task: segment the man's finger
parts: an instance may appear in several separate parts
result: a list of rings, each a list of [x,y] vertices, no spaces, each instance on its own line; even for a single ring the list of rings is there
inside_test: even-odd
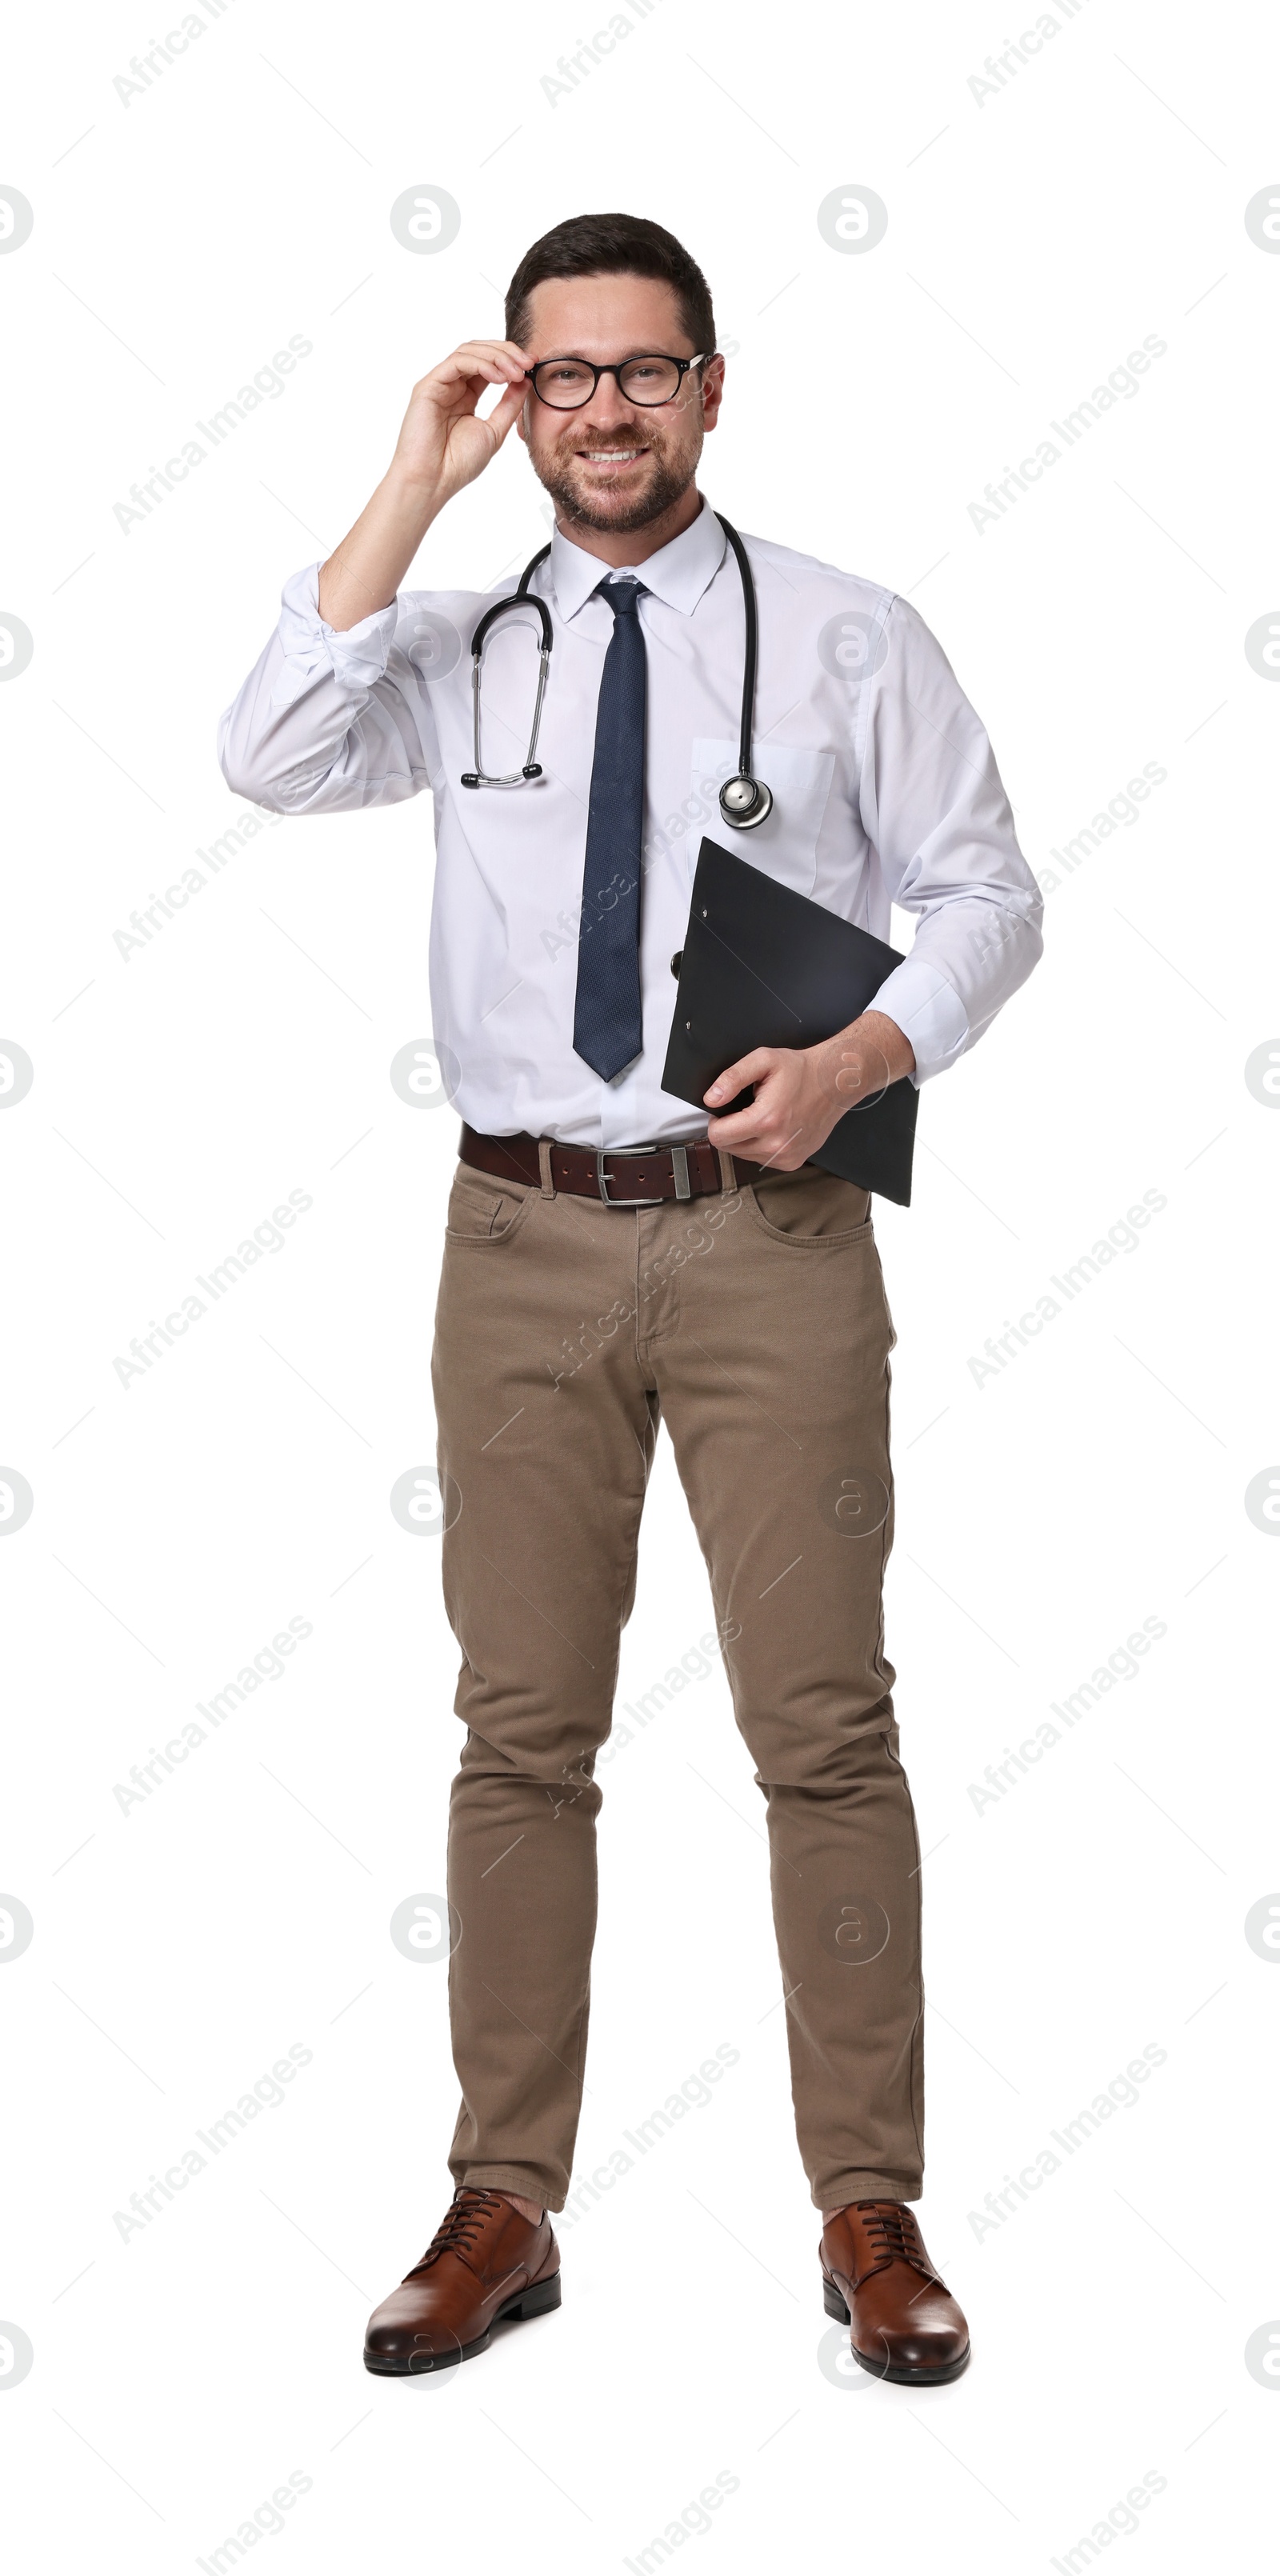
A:
[[[477,385],[482,386],[499,384],[505,387],[516,381],[523,382],[522,371],[505,366],[496,360],[481,356],[460,355],[456,361],[449,361],[425,380],[426,386],[441,389]]]
[[[704,1105],[714,1108],[734,1098],[747,1085],[760,1082],[774,1066],[777,1050],[758,1048],[725,1070],[704,1095]]]
[[[499,447],[524,408],[525,390],[522,384],[507,386],[500,400],[489,414],[484,416],[481,425],[493,433],[495,448]]]
[[[765,1160],[761,1138],[755,1125],[753,1111],[746,1110],[728,1118],[712,1119],[708,1129],[708,1138],[713,1147],[739,1153],[752,1160]]]
[[[462,344],[428,374],[424,383],[439,384],[477,381],[510,383],[525,380],[525,355],[508,344]]]
[[[712,1122],[709,1128],[709,1141],[715,1149],[729,1152],[742,1161],[759,1164],[764,1170],[796,1170],[806,1159],[804,1130],[798,1129],[788,1135],[778,1135],[771,1126],[762,1130],[753,1124],[750,1111]]]
[[[768,1160],[776,1153],[785,1151],[801,1132],[799,1125],[761,1116],[757,1102],[727,1117],[714,1118],[709,1122],[708,1135],[712,1145],[751,1154],[755,1159]]]
[[[523,370],[528,362],[528,353],[513,341],[479,339],[461,344],[451,354],[455,359],[480,355]]]

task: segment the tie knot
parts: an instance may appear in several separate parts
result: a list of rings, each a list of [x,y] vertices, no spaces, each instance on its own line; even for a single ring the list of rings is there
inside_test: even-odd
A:
[[[632,576],[621,580],[607,579],[597,586],[598,592],[612,608],[615,618],[637,614],[639,597],[647,594],[645,586]]]

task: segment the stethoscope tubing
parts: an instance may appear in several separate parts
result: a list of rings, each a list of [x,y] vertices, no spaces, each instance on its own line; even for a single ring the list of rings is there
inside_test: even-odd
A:
[[[515,592],[484,611],[471,637],[474,770],[462,775],[461,784],[468,787],[518,785],[543,775],[536,751],[554,635],[548,604],[528,589],[532,576],[551,552],[550,541],[539,550],[522,572]],[[491,776],[483,772],[480,754],[480,680],[483,645],[495,625],[516,606],[532,606],[540,620],[539,673],[526,763],[517,772]],[[741,579],[745,628],[738,773],[720,789],[721,816],[733,829],[751,829],[766,819],[774,803],[769,788],[752,776],[752,730],[758,654],[758,611],[754,580],[743,539],[722,513],[714,513],[735,556]]]

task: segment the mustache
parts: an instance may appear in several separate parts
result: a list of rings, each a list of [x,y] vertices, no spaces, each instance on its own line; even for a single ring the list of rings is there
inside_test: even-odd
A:
[[[654,437],[618,434],[611,436],[597,435],[585,451],[589,454],[598,449],[603,452],[638,451],[656,446],[657,442]],[[576,438],[571,432],[559,443],[559,454],[566,459],[575,457],[582,452],[581,433]]]

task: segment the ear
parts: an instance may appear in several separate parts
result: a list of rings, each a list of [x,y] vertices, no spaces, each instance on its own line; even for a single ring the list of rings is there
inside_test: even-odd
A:
[[[717,425],[724,389],[725,360],[718,353],[709,362],[704,371],[702,389],[702,425],[704,432],[710,432]]]

